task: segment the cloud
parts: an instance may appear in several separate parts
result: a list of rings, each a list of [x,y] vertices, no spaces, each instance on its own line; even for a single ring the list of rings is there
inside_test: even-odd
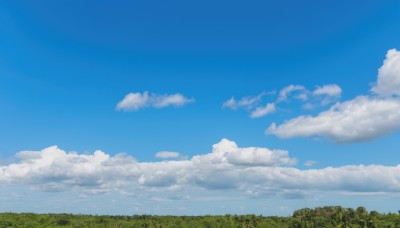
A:
[[[294,98],[302,101],[306,101],[310,98],[309,97],[308,93],[304,92],[304,93],[299,94],[294,97]]]
[[[143,93],[130,93],[125,96],[123,100],[118,103],[116,109],[126,111],[136,111],[148,107],[158,108],[162,108],[170,106],[179,107],[177,106],[182,106],[188,103],[194,102],[194,99],[190,99],[183,96],[183,95],[178,93],[169,95],[167,94],[161,95],[153,93],[149,95],[150,94],[146,91]]]
[[[397,94],[396,80],[400,81],[400,73],[395,66],[398,61],[398,52],[394,50],[389,50],[384,64],[380,69],[378,77],[378,84],[371,90],[383,96],[376,97],[374,96],[359,96],[351,100],[335,104],[328,110],[322,112],[315,116],[300,116],[286,121],[278,126],[274,122],[267,128],[266,133],[275,135],[281,138],[308,137],[321,136],[332,140],[338,143],[349,143],[354,142],[369,141],[396,131],[400,130],[400,101],[397,97],[385,96],[388,95]],[[392,80],[394,85],[390,87],[382,81]],[[328,90],[333,94],[333,89]],[[321,87],[320,94],[324,87]]]
[[[47,191],[64,191],[68,189],[74,189],[78,191],[105,192],[117,189],[132,189],[158,187],[173,188],[181,186],[189,186],[196,181],[197,171],[204,172],[212,172],[224,167],[228,168],[226,171],[235,167],[251,167],[264,166],[269,167],[291,165],[295,164],[295,159],[289,158],[287,151],[253,147],[245,148],[239,148],[234,142],[224,139],[213,147],[213,151],[208,154],[195,156],[190,160],[170,161],[139,163],[132,157],[122,154],[111,156],[99,150],[91,154],[78,154],[74,152],[68,153],[54,146],[38,151],[24,151],[17,154],[18,162],[0,167],[0,183],[23,184]],[[157,155],[163,158],[174,158],[181,156],[175,152],[162,152]],[[210,176],[198,177],[200,179]],[[209,173],[204,175],[213,175]]]
[[[190,160],[151,162],[137,162],[133,157],[122,154],[112,156],[100,151],[96,151],[92,154],[80,154],[72,152],[66,152],[55,146],[39,151],[25,151],[17,154],[18,161],[7,165],[0,166],[0,185],[28,186],[45,191],[70,191],[96,193],[103,193],[113,191],[125,192],[135,195],[142,191],[151,192],[165,192],[202,189],[206,190],[229,189],[248,196],[276,195],[285,198],[303,197],[306,192],[312,190],[319,191],[364,193],[369,192],[400,192],[400,166],[358,165],[302,170],[295,168],[296,159],[289,157],[288,151],[256,147],[238,147],[236,142],[224,139],[213,146],[212,152],[193,156]]]
[[[278,99],[277,101],[279,102],[287,100],[288,96],[293,92],[298,91],[304,91],[306,90],[304,86],[298,85],[289,85],[280,90]],[[303,94],[301,97],[300,95],[300,99],[304,99],[305,98]]]
[[[124,97],[124,99],[117,104],[117,110],[134,111],[138,110],[147,106],[148,106],[149,102],[149,96],[147,91],[142,94],[140,93],[130,93]]]
[[[338,85],[334,84],[328,84],[330,85],[325,85],[321,87],[322,86],[317,86],[317,88],[313,91],[313,95],[326,95],[330,96],[337,97],[341,95],[342,90]]]
[[[378,73],[378,77],[376,85],[370,90],[379,95],[388,97],[393,95],[400,96],[400,52],[395,49],[392,49],[387,52],[385,60],[383,66],[379,69]]]
[[[288,152],[283,150],[270,150],[266,148],[251,147],[243,148],[239,148],[236,143],[227,139],[223,139],[218,143],[213,145],[212,153],[203,155],[194,156],[192,160],[197,163],[212,164],[222,164],[224,163],[232,165],[255,166],[272,166],[293,165],[296,163],[296,159],[288,157]]]
[[[179,152],[162,151],[158,152],[157,152],[155,156],[156,158],[165,159],[186,159],[186,157],[181,155]]]
[[[162,151],[161,152],[157,152],[156,155],[157,158],[165,158],[163,159],[168,158],[166,159],[171,158],[178,158],[180,155],[180,153],[176,152]]]
[[[364,96],[360,96],[352,100],[334,105],[329,110],[322,112],[316,116],[300,116],[285,122],[278,126],[274,123],[268,128],[266,132],[277,136],[281,138],[306,137],[315,136],[321,136],[329,138],[339,143],[346,143],[353,142],[368,141],[400,129],[400,101],[395,99],[374,99]]]
[[[19,162],[0,167],[0,182],[13,183],[24,183],[48,191],[62,191],[72,187],[90,191],[98,192],[107,191],[114,185],[116,187],[120,186],[121,180],[129,180],[136,177],[140,174],[140,169],[137,163],[132,157],[122,154],[117,155],[113,157],[98,150],[90,155],[73,153],[75,152],[68,153],[55,146],[53,146],[40,151],[25,151],[19,153],[15,156],[21,160]]]
[[[266,95],[276,95],[276,91],[270,92],[264,92],[256,96],[247,96],[237,100],[233,97],[232,97],[223,103],[222,107],[231,109],[236,110],[240,108],[245,110],[250,113],[250,118],[259,118],[272,113],[277,110],[277,105],[284,101],[288,102],[292,98],[299,100],[303,102],[308,102],[301,107],[305,110],[310,110],[320,105],[325,105],[335,101],[339,98],[341,93],[341,89],[338,85],[334,84],[330,84],[328,85],[318,86],[312,93],[303,86],[299,85],[291,85],[287,86],[280,90],[278,96],[274,102],[264,103],[262,98]]]
[[[234,97],[231,97],[231,98],[223,103],[222,107],[225,108],[237,109],[238,105],[237,106],[237,102]]]
[[[314,109],[315,105],[311,104],[313,103],[308,102],[306,103],[303,105],[302,104],[302,109],[305,110],[310,110]]]
[[[308,102],[308,104],[314,103],[313,107],[314,106],[320,105],[325,105],[334,101],[335,101],[340,97],[342,90],[338,85],[334,84],[329,84],[327,85],[319,86],[312,92],[307,89],[301,85],[290,85],[285,87],[281,89],[278,97],[275,103],[279,103],[283,101],[287,101],[291,98],[293,98],[304,102]]]
[[[316,163],[317,165],[317,162],[312,160],[307,160],[309,161],[304,162],[304,166],[310,167],[315,165]]]
[[[258,107],[253,111],[251,112],[250,117],[253,118],[258,118],[266,115],[275,111],[276,109],[275,104],[273,103],[268,103],[266,106],[262,107]]]
[[[264,106],[260,106],[263,97],[268,94],[275,94],[275,92],[264,92],[256,96],[250,96],[244,97],[238,100],[237,100],[233,97],[223,103],[222,107],[224,108],[228,108],[233,110],[237,110],[239,108],[245,109],[246,111],[250,112],[250,117],[253,118],[259,118],[275,111],[276,109],[275,104],[273,103],[268,103]]]
[[[239,100],[237,100],[233,97],[223,103],[222,107],[224,108],[228,108],[234,110],[238,109],[239,108],[243,108],[247,110],[251,109],[258,105],[261,101],[262,97],[268,93],[263,92],[263,93],[260,94],[256,96],[250,96],[244,97]]]
[[[326,105],[335,101],[341,96],[342,90],[338,85],[334,84],[328,84],[330,85],[318,86],[312,93],[313,95],[317,102],[319,100],[321,105]]]

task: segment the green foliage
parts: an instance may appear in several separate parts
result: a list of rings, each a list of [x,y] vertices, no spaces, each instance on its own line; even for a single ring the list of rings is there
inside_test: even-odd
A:
[[[0,213],[0,228],[7,227],[16,227],[29,228],[44,227],[48,228],[63,227],[76,227],[121,228],[136,227],[159,228],[171,228],[175,227],[188,228],[255,228],[269,227],[290,228],[314,228],[318,227],[337,228],[366,228],[381,227],[400,228],[400,214],[395,213],[381,214],[375,211],[368,212],[364,207],[359,207],[355,209],[336,206],[328,206],[330,207],[305,208],[295,211],[291,217],[283,217],[273,216],[267,217],[259,215],[237,215],[211,216],[155,216],[151,215],[113,216],[109,216],[61,214],[7,213]]]

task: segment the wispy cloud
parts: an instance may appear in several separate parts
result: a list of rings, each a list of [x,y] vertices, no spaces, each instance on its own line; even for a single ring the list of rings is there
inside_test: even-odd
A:
[[[241,98],[237,100],[233,97],[223,103],[222,107],[231,109],[236,110],[240,108],[245,110],[250,113],[250,118],[259,118],[275,112],[278,110],[278,106],[283,105],[283,103],[290,103],[291,100],[294,99],[307,103],[302,106],[304,110],[310,110],[315,107],[328,104],[337,101],[341,94],[341,89],[338,85],[334,84],[327,85],[319,86],[312,92],[311,92],[301,85],[290,85],[285,87],[280,90],[278,95],[274,92],[264,92],[256,96],[248,96]],[[271,95],[268,97],[276,99],[267,103],[262,100],[267,95]]]
[[[155,155],[156,158],[162,159],[179,160],[183,160],[187,159],[187,157],[182,155],[178,152],[164,151],[160,151],[159,153],[158,151]]]
[[[262,98],[267,95],[273,95],[276,93],[274,92],[262,92],[262,93],[256,96],[247,96],[237,100],[233,97],[223,103],[222,107],[232,109],[232,110],[243,109],[249,112],[250,112],[250,117],[253,118],[259,118],[268,114],[273,113],[276,109],[275,104],[273,103],[269,103],[264,106],[259,105],[262,103]]]
[[[326,95],[334,97],[340,97],[342,90],[338,85],[334,84],[328,84],[330,85],[319,86],[313,91],[313,95]]]
[[[306,160],[308,161],[304,162],[304,166],[310,167],[315,165],[316,163],[317,165],[317,162],[312,160]]]
[[[125,96],[117,105],[116,109],[126,111],[136,111],[147,107],[160,108],[164,108],[170,106],[174,106],[176,107],[185,105],[185,104],[194,102],[194,98],[187,98],[181,94],[178,93],[174,94],[164,94],[162,95],[154,93],[150,94],[146,91],[142,93],[136,92],[138,93],[130,93]]]
[[[237,100],[233,97],[223,103],[222,107],[224,108],[228,108],[234,110],[239,109],[237,108],[242,108],[247,110],[251,110],[252,109],[256,106],[262,101],[262,97],[266,95],[267,93],[264,92],[256,96],[250,96],[244,97],[238,100]]]
[[[266,106],[262,107],[258,107],[253,111],[251,112],[250,117],[253,118],[258,118],[266,115],[276,111],[276,108],[274,103],[268,103]]]
[[[278,100],[277,98],[277,102],[279,102],[286,101],[291,93],[295,92],[296,91],[306,91],[305,87],[301,85],[289,85],[280,90]],[[303,95],[299,97],[301,98],[299,99],[305,99],[307,98]]]
[[[319,86],[312,92],[314,99],[318,102],[319,100],[321,105],[326,105],[330,103],[334,102],[341,96],[342,90],[338,85],[334,84],[328,84],[330,85]]]
[[[333,105],[329,110],[322,112],[315,116],[301,116],[287,121],[280,125],[271,124],[266,131],[269,134],[276,135],[281,138],[288,138],[318,136],[326,137],[338,143],[347,143],[372,140],[395,131],[400,130],[400,99],[396,96],[400,94],[400,55],[397,50],[393,49],[388,51],[383,65],[379,71],[377,84],[371,90],[379,96],[359,96],[351,100]],[[338,94],[340,90],[330,87],[329,89],[321,87],[318,93],[326,92],[324,93]]]

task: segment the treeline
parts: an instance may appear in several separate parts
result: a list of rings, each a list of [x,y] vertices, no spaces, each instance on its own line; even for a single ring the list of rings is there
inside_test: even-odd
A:
[[[233,227],[242,228],[270,227],[289,228],[338,227],[344,228],[347,227],[385,227],[400,228],[400,215],[396,213],[381,214],[375,211],[368,212],[364,207],[358,207],[357,209],[345,208],[338,206],[320,207],[312,209],[306,208],[295,211],[292,216],[288,217],[249,215],[235,215],[213,216],[162,216],[144,215],[122,216],[58,214],[11,213],[0,213],[0,227],[33,227],[31,228],[41,227],[116,227],[120,228],[125,227],[144,227],[153,228],[181,227],[194,228],[198,227],[219,228],[229,228]]]
[[[339,227],[343,228],[362,227],[360,228],[369,227],[367,228],[374,227],[400,228],[400,213],[395,213],[381,214],[376,211],[369,212],[363,207],[358,207],[357,209],[349,208],[345,208],[338,206],[331,206],[327,207],[318,207],[314,209],[305,208],[295,211],[290,218],[290,222],[289,227]]]

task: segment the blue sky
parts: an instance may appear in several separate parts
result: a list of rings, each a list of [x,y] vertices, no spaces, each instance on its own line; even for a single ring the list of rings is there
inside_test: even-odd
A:
[[[399,66],[400,32],[400,4],[395,1],[337,1],[329,3],[318,1],[217,1],[148,1],[144,2],[120,1],[116,2],[96,1],[9,1],[0,3],[0,182],[5,182],[0,191],[6,196],[13,196],[13,204],[7,204],[8,197],[2,199],[0,210],[52,212],[181,214],[217,214],[232,213],[287,214],[300,207],[330,204],[352,206],[365,205],[372,209],[397,211],[394,199],[398,199],[398,182],[374,183],[384,188],[371,189],[363,184],[379,180],[373,173],[396,173],[398,159],[400,74]],[[282,179],[265,179],[266,172],[290,173],[305,181],[315,177],[306,170],[313,170],[332,178],[332,183],[309,183],[311,187],[282,185]],[[220,174],[221,179],[205,181],[212,176],[197,170],[196,156],[202,165]],[[122,152],[130,166],[140,169],[122,175],[118,169]],[[51,202],[65,198],[68,203],[58,208],[42,202]],[[76,210],[79,201],[94,205],[92,209]],[[270,110],[252,119],[255,110],[266,108],[268,103]],[[58,162],[48,163],[44,151],[49,151]],[[115,209],[104,210],[104,202],[115,202]],[[100,163],[96,163],[95,150],[101,150],[108,158],[99,155]],[[219,145],[226,153],[222,155],[213,150],[213,144]],[[103,169],[108,161],[114,169],[108,174]],[[82,167],[73,167],[75,159],[83,159]],[[339,177],[351,176],[353,185]],[[327,167],[338,168],[333,174],[326,171]],[[56,177],[45,172],[60,171]],[[95,167],[95,176],[86,166]],[[214,201],[220,202],[218,209],[213,206]],[[171,152],[156,157],[157,152]],[[343,167],[359,167],[350,171]],[[177,169],[186,175],[176,175]],[[122,177],[119,183],[110,181]],[[117,175],[110,179],[103,176]],[[283,91],[289,91],[283,99]]]

